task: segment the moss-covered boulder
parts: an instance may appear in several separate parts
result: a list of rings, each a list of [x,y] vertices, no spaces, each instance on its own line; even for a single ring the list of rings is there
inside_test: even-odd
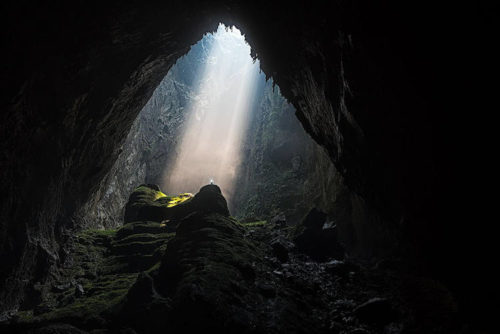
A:
[[[0,324],[0,333],[197,333],[202,332],[231,333],[378,333],[396,328],[396,332],[418,317],[432,320],[430,324],[413,330],[409,327],[408,333],[431,333],[442,318],[453,315],[453,300],[442,291],[422,281],[407,282],[400,288],[394,286],[395,278],[388,280],[379,273],[341,261],[313,262],[310,258],[318,259],[317,254],[333,254],[336,246],[331,227],[325,228],[326,215],[317,210],[312,210],[302,223],[293,228],[263,221],[241,223],[230,217],[225,200],[217,186],[209,185],[202,188],[194,198],[172,206],[178,215],[176,233],[171,233],[167,223],[147,220],[130,222],[117,230],[85,230],[73,236],[73,249],[54,281],[38,284],[41,293],[41,304],[23,308],[8,323]],[[403,301],[398,299],[403,293],[419,303],[423,300],[418,312],[412,314]],[[160,190],[146,186],[153,192],[143,188],[137,191],[149,196]],[[440,303],[430,306],[426,300],[440,294]],[[310,255],[306,256],[293,250],[292,238],[295,242],[299,251]],[[406,314],[407,320],[401,321],[399,317]],[[163,204],[168,208],[168,201]]]
[[[229,212],[226,200],[222,194],[221,190],[218,186],[213,184],[209,184],[202,187],[193,199],[189,204],[191,211],[201,213],[216,213],[220,214],[224,216],[229,216]]]
[[[152,234],[160,234],[165,233],[167,229],[165,225],[161,223],[153,221],[135,221],[137,222],[127,223],[116,231],[116,239],[120,240],[132,235],[143,234],[143,233]]]
[[[184,210],[178,208],[179,205],[190,201],[193,195],[188,193],[181,194],[177,196],[168,196],[162,192],[157,185],[146,184],[142,184],[133,191],[125,207],[124,224],[137,221],[148,221],[161,222],[175,216],[179,211],[184,212]]]
[[[122,271],[135,272],[146,270],[159,262],[166,248],[167,242],[175,235],[165,224],[151,221],[139,221],[125,224],[124,226],[117,230],[116,235],[110,243],[109,252],[113,256],[108,260],[115,264],[115,270],[117,270],[116,266],[120,265]]]
[[[167,196],[161,192],[158,186],[143,184],[136,188],[131,194],[125,207],[124,222],[127,223],[134,221],[139,221],[143,220],[150,221],[157,221],[159,222],[167,218],[167,207],[156,200]]]
[[[206,329],[221,329],[233,331],[247,329],[257,322],[258,312],[252,309],[255,300],[259,300],[253,287],[256,276],[254,265],[262,260],[261,250],[253,243],[244,238],[244,228],[233,219],[219,213],[206,213],[196,212],[185,218],[178,227],[176,237],[169,242],[168,249],[162,261],[156,283],[162,293],[172,299],[171,325],[175,332],[191,332],[201,330],[201,326]]]

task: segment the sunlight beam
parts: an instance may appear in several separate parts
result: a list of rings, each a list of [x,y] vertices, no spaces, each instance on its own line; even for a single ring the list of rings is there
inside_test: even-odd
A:
[[[255,91],[255,85],[259,72],[259,63],[254,61],[250,55],[250,47],[239,30],[233,27],[229,29],[220,23],[217,31],[212,35],[213,41],[206,55],[204,68],[200,72],[199,85],[192,102],[187,110],[186,121],[184,132],[177,148],[177,154],[174,161],[169,162],[170,168],[165,172],[164,187],[169,193],[197,192],[200,187],[208,183],[216,183],[228,199],[234,193],[234,187],[242,157],[242,146],[248,126],[249,116],[252,109]],[[205,37],[200,43],[204,42]]]

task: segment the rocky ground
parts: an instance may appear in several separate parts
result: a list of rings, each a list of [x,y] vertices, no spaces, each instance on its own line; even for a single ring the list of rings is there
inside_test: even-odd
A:
[[[336,228],[322,212],[314,209],[296,226],[289,226],[282,215],[268,221],[238,221],[229,215],[226,202],[216,185],[202,187],[197,195],[175,206],[167,207],[175,198],[166,196],[154,185],[143,185],[135,190],[127,204],[124,225],[116,230],[84,230],[72,238],[71,248],[55,279],[36,288],[40,303],[21,310],[9,320],[0,324],[0,332],[5,333],[151,333],[159,332],[188,333],[204,330],[234,333],[453,333],[467,331],[456,326],[454,301],[447,290],[435,281],[402,273],[399,261],[382,261],[373,268],[367,268],[349,261],[336,239]]]

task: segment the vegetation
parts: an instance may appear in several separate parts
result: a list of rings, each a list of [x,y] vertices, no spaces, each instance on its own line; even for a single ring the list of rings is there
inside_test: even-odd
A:
[[[105,322],[111,312],[121,307],[126,302],[128,292],[137,280],[139,272],[144,271],[151,272],[158,270],[160,261],[164,254],[169,240],[175,237],[175,233],[166,231],[166,227],[162,227],[160,223],[149,221],[141,221],[125,224],[121,229],[104,230],[85,230],[75,235],[72,247],[72,265],[66,268],[61,268],[61,276],[58,281],[53,283],[53,288],[44,293],[42,302],[36,308],[18,312],[16,319],[18,325],[30,326],[37,324],[58,321],[75,323],[84,328],[93,326],[97,323]]]
[[[169,196],[159,197],[162,199],[159,202],[167,206],[168,208],[173,207],[182,203],[185,202],[193,197],[193,194],[189,193],[183,193],[176,196]]]
[[[151,185],[141,185],[134,190],[130,197],[125,209],[125,214],[124,219],[125,223],[140,221],[148,221],[161,222],[171,217],[175,212],[174,208],[181,204],[189,202],[193,197],[193,195],[189,193],[184,193],[177,196],[168,196],[161,192],[157,186]]]
[[[260,220],[262,221],[258,221],[243,223],[241,223],[239,224],[245,227],[254,227],[265,226],[268,222],[265,220]]]

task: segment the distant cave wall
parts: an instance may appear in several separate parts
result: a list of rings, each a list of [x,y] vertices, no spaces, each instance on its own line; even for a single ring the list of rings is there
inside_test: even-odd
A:
[[[249,128],[243,139],[243,160],[239,168],[235,194],[227,199],[232,215],[240,218],[269,219],[281,212],[285,214],[289,223],[298,223],[311,208],[315,207],[331,214],[342,184],[341,177],[326,153],[305,131],[295,115],[295,110],[282,95],[271,79],[267,80],[263,73],[258,73],[253,101],[249,110]],[[213,40],[212,35],[208,34],[192,47],[187,55],[179,59],[161,82],[134,122],[120,151],[118,158],[98,189],[91,195],[89,200],[78,212],[75,217],[78,225],[93,228],[113,228],[123,224],[123,209],[133,189],[144,182],[161,185],[176,159],[179,141],[184,131],[184,124],[190,107],[196,100],[197,88],[200,84],[202,65],[209,61],[208,57]],[[169,189],[162,189],[166,194],[171,194]]]
[[[75,217],[78,225],[90,228],[114,228],[123,224],[124,207],[134,188],[144,183],[161,184],[163,176],[170,160],[176,157],[176,147],[183,130],[186,110],[194,97],[194,82],[198,67],[201,65],[201,56],[204,52],[201,45],[191,48],[192,56],[180,58],[156,88],[149,100],[139,113],[119,150],[119,154],[112,167],[98,187],[90,196],[84,206],[79,209]]]
[[[353,229],[366,237],[357,241],[364,254],[370,254],[380,235],[366,232],[365,226],[375,226],[385,234],[392,231],[405,232],[399,239],[413,258],[451,280],[458,265],[454,251],[459,249],[457,239],[443,238],[450,229],[450,223],[439,218],[434,179],[445,168],[435,164],[436,150],[441,149],[434,125],[446,117],[432,103],[440,88],[432,79],[435,68],[427,49],[438,48],[441,38],[432,34],[441,15],[434,6],[417,5],[408,12],[391,0],[378,5],[357,1],[328,3],[209,2],[183,1],[147,3],[135,1],[106,2],[73,1],[49,6],[19,2],[3,5],[2,37],[5,48],[2,72],[2,112],[0,120],[0,197],[1,310],[12,308],[22,302],[25,286],[46,278],[51,268],[64,260],[63,239],[76,228],[74,216],[97,190],[112,167],[133,121],[175,61],[208,30],[215,30],[219,21],[239,26],[257,55],[266,74],[272,76],[286,98],[295,106],[298,116],[308,133],[325,148],[353,195],[346,196],[346,212],[360,220]],[[381,242],[390,250],[396,244]]]
[[[250,118],[248,133],[243,146],[244,157],[241,164],[234,198],[230,199],[233,214],[240,218],[251,219],[269,219],[280,214],[284,214],[289,224],[294,224],[300,221],[311,208],[315,207],[333,215],[332,209],[342,186],[342,178],[336,170],[324,149],[311,139],[295,116],[295,109],[281,94],[279,89],[271,79],[266,81],[262,75],[257,82],[256,104]]]

